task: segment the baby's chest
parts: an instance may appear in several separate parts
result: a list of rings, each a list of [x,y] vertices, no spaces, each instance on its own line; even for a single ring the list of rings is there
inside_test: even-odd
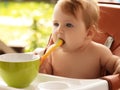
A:
[[[62,65],[76,67],[80,67],[78,68],[83,67],[95,67],[100,65],[99,57],[92,55],[88,54],[90,55],[82,54],[74,55],[76,54],[72,54],[70,55],[56,55],[52,58],[52,62],[54,65],[58,65],[58,66],[62,64]]]
[[[72,57],[68,56],[70,57],[65,57],[65,55],[63,59],[63,57],[60,57],[60,58],[53,61],[53,63],[54,71],[60,73],[64,73],[70,75],[71,74],[76,75],[74,74],[81,76],[81,77],[84,76],[89,76],[87,75],[92,76],[93,76],[98,74],[100,70],[100,66],[99,61],[95,60],[94,58],[82,57],[83,56],[79,57],[73,57],[75,56]]]
[[[89,70],[93,70],[97,69],[95,70],[99,69],[100,65],[99,62],[95,62],[89,59],[90,60],[87,60],[83,59],[85,60],[81,59],[75,59],[75,60],[70,58],[70,59],[65,60],[67,59],[59,60],[57,60],[53,62],[53,65],[54,67],[62,70],[65,69],[68,71],[68,70],[72,71],[70,70],[82,70],[80,71]]]

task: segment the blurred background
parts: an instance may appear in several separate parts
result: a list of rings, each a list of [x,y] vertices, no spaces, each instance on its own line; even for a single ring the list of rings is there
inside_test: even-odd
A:
[[[34,50],[35,48],[40,47],[45,47],[48,41],[49,37],[51,33],[51,19],[54,5],[56,2],[56,0],[0,0],[0,40],[10,47],[14,48],[15,49],[19,52],[30,52]],[[0,52],[3,53],[5,52]]]
[[[58,0],[0,0],[0,41],[1,41],[7,45],[7,46],[12,48],[16,50],[18,52],[30,52],[39,47],[45,47],[47,44],[49,37],[51,33],[51,19],[53,11],[54,6],[57,1]],[[120,1],[120,0],[98,0],[96,1],[105,2],[110,2],[119,3]],[[2,51],[0,51],[0,54],[5,53]],[[1,45],[0,47],[2,48]]]

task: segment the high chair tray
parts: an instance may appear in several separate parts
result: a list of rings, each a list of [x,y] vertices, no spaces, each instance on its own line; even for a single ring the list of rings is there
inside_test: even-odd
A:
[[[1,78],[0,81],[0,90],[108,90],[108,84],[106,80],[98,79],[75,79],[62,77],[56,76],[51,75],[43,74],[40,73],[36,78],[31,84],[29,87],[21,89],[19,89],[7,86]]]

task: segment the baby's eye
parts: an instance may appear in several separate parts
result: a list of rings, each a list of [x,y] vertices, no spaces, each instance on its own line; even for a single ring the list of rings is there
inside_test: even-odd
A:
[[[58,23],[54,23],[52,24],[56,27],[60,25]]]
[[[67,23],[66,26],[68,27],[72,27],[74,26],[70,23]]]

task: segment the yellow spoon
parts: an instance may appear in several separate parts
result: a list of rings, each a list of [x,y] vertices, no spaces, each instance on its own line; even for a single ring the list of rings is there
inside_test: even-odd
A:
[[[59,39],[58,39],[56,43],[52,45],[51,46],[47,51],[41,58],[41,65],[43,62],[47,57],[48,56],[49,56],[51,52],[55,50],[55,49],[63,44],[63,40]]]

